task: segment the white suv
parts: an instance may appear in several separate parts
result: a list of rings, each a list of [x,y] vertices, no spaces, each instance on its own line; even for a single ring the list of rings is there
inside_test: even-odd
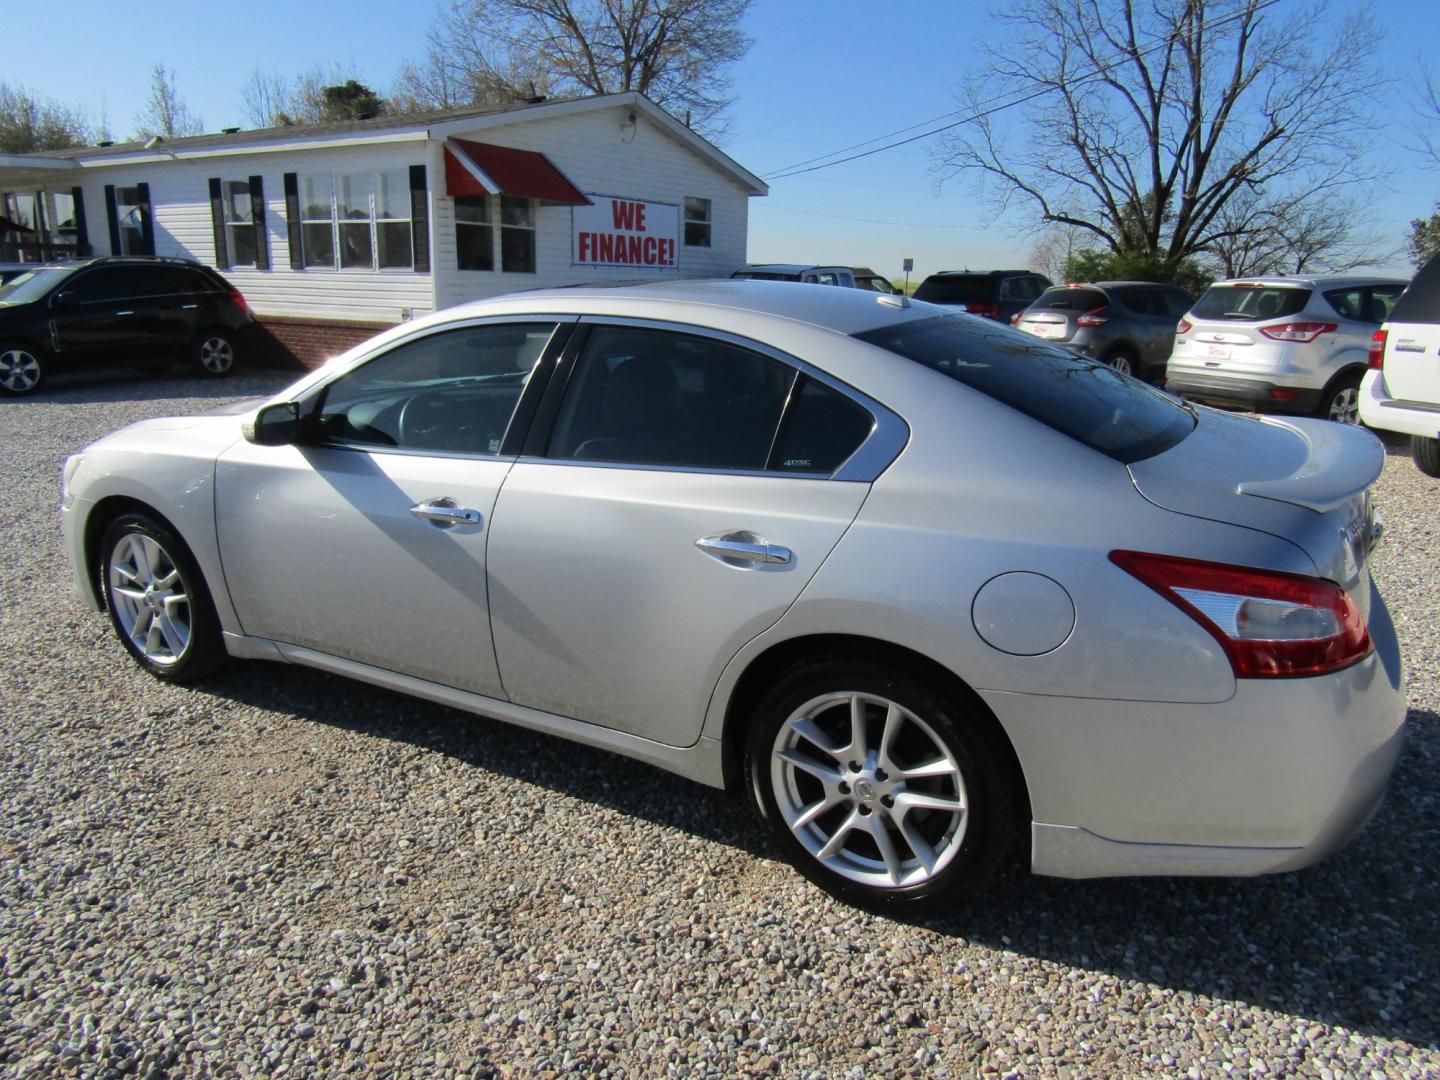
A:
[[[1359,405],[1360,417],[1367,426],[1411,435],[1414,460],[1421,471],[1432,477],[1440,477],[1440,383],[1440,256],[1435,256],[1423,268],[1394,307],[1384,325],[1373,334],[1368,371],[1362,384]]]
[[[1383,322],[1408,282],[1400,278],[1348,276],[1303,278],[1278,276],[1219,281],[1211,286],[1177,326],[1175,342],[1166,370],[1166,390],[1206,403],[1264,412],[1311,414],[1342,422],[1357,423],[1358,390],[1367,365],[1372,332]]]

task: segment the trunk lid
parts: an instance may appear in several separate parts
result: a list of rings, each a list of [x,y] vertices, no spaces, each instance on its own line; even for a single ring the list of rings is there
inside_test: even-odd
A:
[[[1319,576],[1339,583],[1368,612],[1368,554],[1378,534],[1368,491],[1384,467],[1384,450],[1376,436],[1359,427],[1318,420],[1268,417],[1252,418],[1200,408],[1198,425],[1188,438],[1159,455],[1128,466],[1137,489],[1150,502],[1170,511],[1257,529],[1293,542],[1310,556]]]

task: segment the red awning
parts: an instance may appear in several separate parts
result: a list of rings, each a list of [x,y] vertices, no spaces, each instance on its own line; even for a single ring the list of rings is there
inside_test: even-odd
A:
[[[449,196],[506,195],[529,197],[551,203],[570,205],[590,205],[590,201],[541,153],[451,138],[445,146],[446,189]]]

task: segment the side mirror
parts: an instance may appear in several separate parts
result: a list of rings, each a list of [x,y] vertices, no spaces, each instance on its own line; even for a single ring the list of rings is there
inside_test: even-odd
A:
[[[77,304],[76,295],[73,291],[62,291],[55,296],[52,302],[53,307],[58,313],[72,309]]]
[[[258,445],[277,446],[293,444],[298,438],[300,427],[299,405],[295,401],[268,405],[258,411],[253,420],[245,422],[242,426],[242,434],[247,441]]]

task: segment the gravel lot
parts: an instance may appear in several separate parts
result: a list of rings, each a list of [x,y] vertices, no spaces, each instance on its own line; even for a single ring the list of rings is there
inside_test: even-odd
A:
[[[1351,849],[1306,872],[1248,881],[1128,880],[1075,883],[1031,877],[1014,866],[966,910],[925,926],[896,923],[841,907],[771,858],[743,802],[632,762],[302,669],[262,664],[238,665],[198,690],[170,687],[144,675],[71,593],[55,513],[62,456],[121,424],[280,388],[281,376],[243,375],[219,385],[180,378],[57,381],[35,399],[0,402],[0,762],[0,1069],[13,1076],[544,1075],[574,1071],[616,1076],[1169,1075],[1440,1076],[1440,717],[1440,483],[1421,476],[1397,442],[1377,490],[1390,530],[1375,564],[1406,648],[1412,731],[1385,809]]]

